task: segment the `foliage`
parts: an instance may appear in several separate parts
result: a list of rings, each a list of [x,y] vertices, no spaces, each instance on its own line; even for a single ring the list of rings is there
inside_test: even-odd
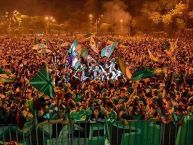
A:
[[[177,0],[170,1],[166,0],[159,0],[157,1],[151,2],[149,1],[145,3],[141,11],[142,16],[147,17],[150,21],[150,25],[155,28],[159,31],[163,30],[162,29],[168,32],[168,31],[172,31],[181,30],[186,27],[185,22],[185,17],[187,9],[187,5]],[[151,29],[154,30],[156,29]],[[188,15],[190,15],[191,13]]]

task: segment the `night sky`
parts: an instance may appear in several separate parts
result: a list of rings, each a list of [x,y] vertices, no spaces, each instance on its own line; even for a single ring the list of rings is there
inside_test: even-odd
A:
[[[57,20],[62,21],[66,19],[87,16],[88,13],[102,13],[102,9],[103,3],[111,0],[0,0],[0,12],[1,14],[5,12],[6,11],[11,11],[15,9],[19,10],[22,14],[33,15],[50,15],[54,16]],[[152,0],[121,0],[124,1],[128,8],[127,8],[129,12],[133,15],[137,15],[139,13],[142,6],[145,1],[154,1]],[[190,0],[190,2],[193,1],[193,0]]]
[[[15,9],[19,10],[22,13],[30,15],[52,15],[58,18],[59,19],[64,19],[69,17],[73,17],[73,15],[76,15],[77,17],[76,13],[85,13],[93,11],[93,8],[96,13],[100,13],[102,10],[102,6],[104,2],[108,1],[110,0],[0,0],[0,13],[2,13],[6,11],[11,11]],[[129,0],[131,1],[125,0],[126,3],[130,8],[131,9],[135,8],[136,6],[139,7],[142,5],[142,1],[144,0]]]

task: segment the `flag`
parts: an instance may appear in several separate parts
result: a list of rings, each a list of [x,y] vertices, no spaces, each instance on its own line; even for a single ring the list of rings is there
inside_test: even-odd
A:
[[[178,38],[174,41],[176,42],[170,42],[170,47],[171,45],[170,50],[170,51],[174,52],[177,47],[178,39]]]
[[[158,62],[158,58],[157,58],[153,55],[149,49],[148,48],[148,52],[150,59],[156,62]]]
[[[73,67],[76,71],[81,65],[81,64],[77,57],[71,54],[70,57],[69,62],[72,68]]]
[[[42,49],[37,52],[39,53],[51,53],[52,51],[48,49]]]
[[[166,43],[164,48],[166,49],[164,49],[166,53],[169,57],[171,57],[173,53],[176,49],[177,48],[178,38],[175,40],[175,42],[168,41],[170,42],[166,41],[168,42]],[[168,45],[168,43],[169,43],[169,44]],[[167,44],[167,45],[166,46],[166,44]]]
[[[37,44],[32,47],[32,50],[35,50],[39,52],[37,53],[51,53],[52,51],[48,49],[47,45],[46,45],[42,43],[41,44]]]
[[[80,56],[85,57],[88,55],[88,49],[84,48],[79,44],[78,45],[78,41],[76,40],[74,40],[71,46],[71,47],[68,52],[71,56],[75,56],[75,55],[77,52]]]
[[[78,44],[77,45],[74,51],[71,53],[70,54],[74,55],[78,54],[78,55],[83,57],[87,57],[88,53],[88,49],[83,47],[81,46],[83,45]]]
[[[47,45],[46,45],[42,43],[40,44],[38,44],[39,51],[37,52],[40,53],[51,53],[52,51],[48,49]]]
[[[75,52],[75,51],[78,45],[78,41],[76,40],[74,40],[68,52],[69,54],[73,54],[74,56]]]
[[[82,48],[80,54],[81,56],[85,58],[86,57],[88,56],[88,49],[86,48]]]
[[[74,55],[78,54],[78,55],[83,57],[87,57],[88,53],[88,49],[83,47],[81,46],[83,45],[78,44],[74,51],[71,53],[69,54]]]
[[[121,71],[127,79],[131,79],[132,75],[130,69],[126,66],[125,61],[122,57],[118,57],[117,62],[118,65]]]
[[[90,46],[92,50],[96,53],[99,53],[96,43],[93,37],[90,37]]]
[[[139,81],[146,78],[150,78],[157,74],[160,74],[163,70],[159,68],[155,69],[149,68],[145,68],[147,69],[139,70],[135,71],[132,75],[132,80],[135,81]]]
[[[47,72],[47,68],[48,67],[44,66],[42,67],[41,67],[38,73],[34,76],[30,82],[30,85],[37,89],[39,91],[47,95],[52,98],[53,98],[55,94],[54,95],[54,91],[51,77],[48,71]]]
[[[86,59],[88,63],[93,63],[91,62],[97,63],[97,62],[94,58],[89,55],[86,57]]]
[[[114,50],[118,45],[118,42],[114,42],[113,44],[109,45],[102,49],[101,54],[102,57],[110,57],[112,54]]]

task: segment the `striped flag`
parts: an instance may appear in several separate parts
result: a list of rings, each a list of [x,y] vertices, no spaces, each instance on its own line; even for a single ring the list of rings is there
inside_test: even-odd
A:
[[[114,42],[113,44],[109,45],[102,49],[101,54],[102,57],[110,57],[112,54],[114,50],[118,45],[118,42]]]

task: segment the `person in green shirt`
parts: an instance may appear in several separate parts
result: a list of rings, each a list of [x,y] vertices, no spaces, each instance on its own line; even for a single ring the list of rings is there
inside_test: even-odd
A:
[[[114,107],[112,102],[107,102],[105,106],[105,112],[104,112],[108,121],[112,122],[116,121],[117,117],[117,113],[113,110],[113,106]]]

